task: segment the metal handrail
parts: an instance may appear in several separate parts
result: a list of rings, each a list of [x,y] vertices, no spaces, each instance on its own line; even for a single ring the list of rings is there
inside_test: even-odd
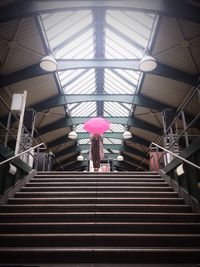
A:
[[[14,159],[15,158],[16,158],[34,149],[42,145],[45,147],[46,150],[46,145],[43,143],[41,143],[37,145],[28,149],[28,150],[22,152],[16,155],[11,157],[12,158],[7,159],[2,162],[0,162],[0,165],[2,165]]]
[[[176,154],[167,149],[166,149],[159,145],[153,142],[152,142],[150,146],[151,149],[152,145],[153,145],[167,152],[168,153],[169,153],[183,161],[196,168],[200,169],[200,166],[197,165],[191,162]]]

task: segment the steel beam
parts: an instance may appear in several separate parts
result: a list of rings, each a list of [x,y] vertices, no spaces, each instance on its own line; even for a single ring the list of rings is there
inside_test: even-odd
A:
[[[75,140],[74,142],[71,138],[70,140],[66,135],[64,136],[63,136],[52,141],[47,143],[46,144],[49,149],[58,145],[65,143],[69,143],[73,145],[74,145]]]
[[[150,74],[154,74],[163,77],[179,81],[180,82],[184,82],[182,83],[188,84],[192,86],[196,86],[198,80],[198,76],[196,75],[192,75],[186,72],[172,67],[161,63],[157,62],[157,68],[149,73]]]
[[[56,157],[58,158],[66,154],[74,153],[78,153],[79,151],[79,150],[77,146],[71,146],[69,147],[64,149],[56,153],[55,154]]]
[[[118,155],[118,153],[104,153],[104,159],[116,159]],[[89,154],[87,153],[82,153],[83,157],[87,159],[88,157],[89,159]]]
[[[67,170],[72,170],[70,171],[76,170],[81,168],[82,169],[86,167],[87,165],[87,161],[84,161],[80,162],[76,161],[74,162],[73,162],[70,164],[66,166],[64,166],[64,169]]]
[[[116,144],[105,144],[103,145],[104,149],[119,150],[120,150],[121,146],[122,145]],[[90,144],[80,144],[79,146],[81,150],[89,150]]]
[[[75,95],[69,94],[71,95],[58,95],[51,98],[42,102],[32,106],[37,112],[50,109],[55,107],[60,106],[67,104],[77,103],[82,102],[92,102],[96,101],[99,102],[104,101],[115,102],[133,104],[133,105],[145,107],[150,109],[162,111],[167,108],[171,108],[171,107],[167,105],[154,100],[149,98],[142,95],[126,94],[83,94]]]
[[[55,146],[60,145],[64,143],[69,143],[74,144],[74,141],[66,136],[62,136],[62,137],[56,139],[52,141],[47,143],[47,145],[49,149]],[[137,143],[143,146],[148,147],[150,146],[151,142],[146,140],[146,139],[139,137],[134,135],[132,138],[125,141],[125,142],[128,147],[130,145],[128,144]],[[114,132],[106,132],[103,137],[105,138],[109,138],[120,139],[120,140],[123,138],[122,133]],[[90,138],[90,137],[89,133],[78,133],[78,140],[86,139]]]
[[[129,164],[128,162],[124,162],[123,160],[123,162],[119,162],[115,161],[114,164],[115,167],[118,168],[129,171],[133,171],[136,170],[137,166],[138,165]]]
[[[138,156],[142,158],[145,158],[147,153],[135,148],[128,146],[124,144],[125,145],[121,146],[121,151],[125,152],[123,153],[127,152],[132,154],[136,154]]]
[[[140,60],[138,59],[80,59],[82,60],[76,59],[71,60],[65,59],[57,59],[58,66],[58,70],[61,71],[69,70],[74,69],[85,69],[96,68],[100,69],[109,68],[114,69],[112,68],[123,69],[128,69],[132,70],[139,71],[139,64]]]
[[[39,76],[48,74],[52,73],[41,69],[39,65],[40,64],[35,64],[17,71],[6,75],[1,75],[0,87],[4,87],[21,81]]]
[[[124,158],[124,161],[127,162],[131,163],[137,166],[142,162],[131,157],[124,152],[121,152],[121,154]],[[148,164],[144,163],[145,168],[148,169]]]
[[[122,137],[122,133],[116,132],[105,132],[103,136],[105,138],[109,138],[122,139],[123,135]],[[76,133],[78,134],[78,138],[79,140],[81,139],[85,139],[90,138],[90,137],[89,133]]]
[[[49,0],[31,0],[27,1],[25,0],[23,1],[18,1],[6,6],[2,7],[0,10],[0,22],[3,22],[21,17],[26,17],[41,13],[49,13],[62,12],[66,10],[80,10],[97,7],[102,7],[108,9],[126,10],[133,11],[137,11],[151,13],[157,13],[162,15],[180,17],[180,18],[200,23],[199,8],[189,4],[185,1],[163,0],[136,0],[132,1],[128,0],[118,1],[105,0],[99,1],[78,0],[64,1],[59,0],[55,1]]]
[[[66,159],[68,160],[64,159],[61,161],[59,161],[60,165],[59,165],[56,161],[53,165],[53,169],[55,170],[60,167],[61,164],[62,167],[69,165],[73,162],[76,162],[77,160],[77,155],[78,153],[73,155],[70,157]]]
[[[118,124],[127,125],[133,127],[140,128],[154,133],[159,135],[162,133],[162,129],[143,121],[136,118],[118,117],[107,117],[109,118],[105,118],[111,123],[115,123]],[[44,127],[38,129],[38,135],[40,136],[52,131],[62,128],[72,126],[72,121],[74,126],[75,125],[86,123],[85,122],[91,117],[74,117],[68,118],[70,117],[65,117]]]
[[[133,137],[127,140],[125,140],[125,144],[128,145],[133,143],[137,143],[143,146],[148,147],[150,146],[151,142],[143,138],[139,137],[135,135],[133,135]]]
[[[70,118],[69,117],[65,117],[61,119],[44,127],[36,129],[38,130],[38,136],[40,136],[52,131],[56,130],[61,128],[68,127],[72,126],[72,122]]]
[[[59,66],[58,70],[66,70],[83,68],[87,69],[94,68],[98,69],[99,68],[108,68],[112,69],[114,68],[121,69],[125,69],[138,70],[138,66],[139,60],[131,59],[105,59],[75,60],[65,60],[58,60],[58,66]],[[0,87],[8,86],[8,85],[28,79],[36,77],[42,75],[49,74],[52,72],[48,72],[41,69],[39,63],[6,75],[1,75]],[[196,75],[192,75],[185,72],[166,65],[158,62],[158,65],[156,69],[148,73],[176,80],[194,86],[196,85],[198,78]]]

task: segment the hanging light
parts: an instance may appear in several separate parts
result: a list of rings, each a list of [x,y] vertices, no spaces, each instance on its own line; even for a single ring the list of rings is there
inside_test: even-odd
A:
[[[124,159],[125,158],[121,155],[118,155],[117,158],[118,161],[123,161]]]
[[[75,131],[71,131],[70,133],[69,131],[68,138],[73,140],[77,139],[77,133]]]
[[[81,155],[80,154],[77,158],[77,161],[83,161],[84,159],[85,158]]]
[[[132,138],[132,133],[129,131],[125,131],[123,134],[123,139],[128,139]]]
[[[56,61],[54,57],[50,54],[46,56],[41,59],[40,63],[40,67],[44,70],[50,72],[56,71],[58,66]]]
[[[144,72],[152,71],[153,70],[157,67],[157,63],[155,58],[150,55],[149,54],[147,49],[144,53],[144,55],[139,64],[139,69]]]

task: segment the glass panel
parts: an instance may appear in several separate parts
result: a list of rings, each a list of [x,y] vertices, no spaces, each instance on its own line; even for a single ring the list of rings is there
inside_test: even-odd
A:
[[[70,94],[81,94],[92,93],[94,92],[96,88],[95,79],[95,73],[94,69],[91,69],[79,77],[77,77],[77,79],[68,85],[64,88],[64,92]]]
[[[122,140],[120,139],[113,138],[109,138],[110,141],[114,144],[121,144],[122,142]]]
[[[96,116],[96,102],[83,102],[79,104],[76,108],[72,109],[73,104],[69,104],[68,106],[70,113],[71,116],[74,117],[82,117],[94,115]]]
[[[112,116],[124,116],[124,117],[129,115],[130,109],[131,109],[131,105],[129,105],[129,109],[126,109],[128,108],[122,106],[120,103],[116,102],[105,102],[104,105],[104,110],[110,114]]]
[[[46,19],[43,20],[44,26],[52,49],[58,46],[70,38],[82,29],[84,29],[84,28],[92,23],[92,15],[91,11],[85,10],[84,11],[68,12],[61,12],[53,14]]]
[[[124,132],[124,126],[120,124],[115,124],[111,123],[110,126],[110,131],[113,132]],[[127,120],[128,122],[128,117]]]
[[[135,92],[135,87],[130,85],[130,84],[123,79],[119,76],[114,73],[110,70],[109,69],[105,69],[105,84],[104,88],[106,93],[110,93],[110,94],[114,93],[119,94],[131,94]]]
[[[67,44],[56,53],[56,58],[61,59],[59,58],[68,59],[78,59],[85,58],[85,56],[83,56],[93,52],[92,57],[94,57],[93,35],[93,29],[91,29],[81,35],[79,37]]]
[[[89,144],[90,143],[90,139],[88,138],[86,139],[81,139],[79,140],[79,144]],[[83,152],[82,151],[82,153],[83,153]]]
[[[114,57],[120,59],[126,59],[124,58],[132,59],[141,58],[143,54],[142,53],[141,51],[136,48],[131,44],[127,41],[117,35],[110,30],[109,29],[105,29],[105,55],[107,59],[107,51]],[[109,49],[108,51],[107,47],[108,45]]]
[[[128,12],[126,13],[122,11],[115,11],[111,10],[113,11],[107,11],[106,22],[110,25],[117,29],[125,35],[137,43],[139,43],[142,47],[146,47],[152,23],[153,23],[153,18],[150,23],[150,18],[149,18],[145,16],[141,13],[133,12]],[[144,24],[146,20],[146,23],[149,22],[149,27],[148,27]],[[134,16],[137,16],[137,19],[134,19]],[[141,15],[141,20],[140,18]]]

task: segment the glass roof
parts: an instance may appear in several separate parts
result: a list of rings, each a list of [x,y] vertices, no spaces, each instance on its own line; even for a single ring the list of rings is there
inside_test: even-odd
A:
[[[101,9],[75,10],[41,15],[43,23],[50,46],[56,59],[78,60],[89,59],[93,60],[106,59],[120,60],[133,59],[141,59],[145,48],[147,47],[154,19],[154,15],[134,11]],[[82,94],[135,94],[140,74],[138,71],[128,69],[106,68],[82,68],[63,71],[58,72],[63,91],[66,95],[71,94],[81,95]],[[67,109],[73,121],[73,117],[93,117],[97,116],[108,117],[127,117],[127,122],[131,113],[132,105],[127,103],[107,101],[94,101],[83,102],[68,104]],[[112,123],[108,132],[123,133],[126,125]],[[104,138],[104,144],[121,144],[123,140],[114,138]],[[85,132],[81,123],[75,127],[77,132]],[[88,144],[89,139],[84,139],[77,141],[81,144]],[[106,152],[118,153],[118,150],[106,150]]]

